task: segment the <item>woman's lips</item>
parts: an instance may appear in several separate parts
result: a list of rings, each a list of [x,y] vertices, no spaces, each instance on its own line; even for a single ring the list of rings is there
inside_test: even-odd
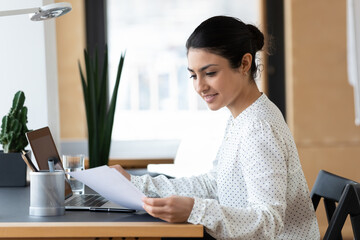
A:
[[[214,94],[209,94],[204,96],[204,100],[208,103],[209,103],[213,102],[215,98],[218,94],[216,93]]]

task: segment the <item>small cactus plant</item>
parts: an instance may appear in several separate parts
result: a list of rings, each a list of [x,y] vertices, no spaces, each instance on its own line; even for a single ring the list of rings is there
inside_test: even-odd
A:
[[[18,91],[15,95],[13,100],[13,104],[8,115],[5,115],[2,120],[1,130],[0,135],[0,142],[3,146],[4,153],[19,152],[25,148],[29,144],[26,138],[25,133],[29,131],[27,127],[27,107],[24,106],[25,99],[25,95],[23,91]]]

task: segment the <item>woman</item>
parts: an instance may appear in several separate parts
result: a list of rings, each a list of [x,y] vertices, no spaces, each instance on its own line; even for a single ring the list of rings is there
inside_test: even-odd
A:
[[[255,54],[262,49],[264,44],[264,36],[255,26],[246,24],[235,18],[223,16],[215,16],[200,24],[191,35],[186,43],[188,60],[188,67],[195,90],[204,99],[211,110],[217,110],[226,106],[231,113],[226,129],[225,137],[216,157],[213,170],[206,174],[190,178],[168,179],[163,176],[152,178],[148,176],[130,176],[120,166],[116,166],[131,182],[147,195],[143,200],[145,210],[151,215],[169,222],[189,222],[195,224],[202,224],[208,234],[217,239],[319,239],[318,225],[293,138],[279,110],[267,97],[264,93],[259,92],[254,80],[257,70]]]

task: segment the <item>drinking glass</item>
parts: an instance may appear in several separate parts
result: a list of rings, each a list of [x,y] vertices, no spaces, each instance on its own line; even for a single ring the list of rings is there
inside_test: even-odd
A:
[[[84,170],[84,161],[85,157],[82,153],[77,155],[63,155],[62,159],[63,161],[63,165],[65,172],[71,172],[80,171]],[[71,186],[73,193],[78,194],[84,194],[85,187],[84,184],[68,174],[66,174]]]

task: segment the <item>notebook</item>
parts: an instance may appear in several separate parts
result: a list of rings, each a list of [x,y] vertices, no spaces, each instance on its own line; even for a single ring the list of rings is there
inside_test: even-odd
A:
[[[107,200],[98,194],[73,194],[70,183],[65,176],[65,210],[85,210],[96,211],[119,212],[135,212],[136,210],[126,208],[118,205]],[[55,164],[55,170],[64,170],[62,163],[49,128],[45,127],[43,128],[26,133],[26,136],[31,147],[32,151],[37,163],[39,170],[48,170],[48,158],[55,158],[59,160]]]

